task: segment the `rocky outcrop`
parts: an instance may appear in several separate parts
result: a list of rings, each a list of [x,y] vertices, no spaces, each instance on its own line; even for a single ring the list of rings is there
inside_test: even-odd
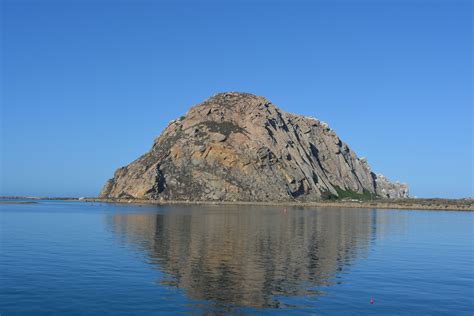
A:
[[[314,118],[286,113],[264,98],[245,93],[228,92],[218,94],[191,108],[185,116],[171,122],[155,141],[151,150],[127,166],[118,169],[112,178],[105,185],[100,194],[101,198],[131,198],[177,200],[272,201],[287,201],[291,200],[312,201],[342,197],[373,197],[398,198],[408,197],[408,188],[405,184],[391,183],[382,176],[372,173],[366,160],[357,156],[326,124]]]

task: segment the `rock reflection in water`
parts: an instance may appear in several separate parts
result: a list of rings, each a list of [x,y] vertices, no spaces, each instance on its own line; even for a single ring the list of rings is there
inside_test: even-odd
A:
[[[107,219],[112,230],[118,237],[146,252],[151,263],[170,276],[170,280],[161,280],[161,283],[179,287],[192,299],[205,300],[224,305],[259,307],[279,306],[275,296],[318,295],[317,287],[335,282],[334,277],[355,259],[366,254],[371,240],[378,234],[375,230],[378,212],[368,210],[311,210],[262,207],[215,206],[167,207],[164,212],[154,213],[112,215]]]

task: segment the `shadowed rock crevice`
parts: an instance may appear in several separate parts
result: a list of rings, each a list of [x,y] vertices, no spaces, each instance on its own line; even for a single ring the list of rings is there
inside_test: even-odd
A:
[[[364,158],[359,158],[325,123],[313,118],[291,114],[280,110],[265,98],[246,93],[227,92],[218,94],[193,107],[178,120],[171,121],[154,143],[151,150],[127,166],[118,169],[111,180],[107,181],[99,196],[103,198],[125,198],[191,200],[258,201],[315,201],[327,198],[367,196],[374,197],[403,198],[408,196],[408,187],[403,184],[389,182],[385,177],[373,173]],[[353,192],[348,195],[341,192]]]

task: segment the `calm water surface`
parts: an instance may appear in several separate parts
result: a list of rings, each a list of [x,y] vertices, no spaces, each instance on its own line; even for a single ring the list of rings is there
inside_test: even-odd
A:
[[[237,206],[142,206],[71,202],[45,201],[37,204],[0,205],[0,312],[2,316],[24,314],[40,315],[147,314],[269,314],[294,315],[311,314],[321,315],[344,314],[421,314],[474,315],[474,213],[459,212],[349,209],[313,209]]]

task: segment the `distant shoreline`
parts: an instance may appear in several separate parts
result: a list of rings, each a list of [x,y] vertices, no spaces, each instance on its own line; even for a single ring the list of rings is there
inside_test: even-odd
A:
[[[461,211],[474,211],[474,200],[470,200],[418,199],[388,200],[360,201],[332,201],[310,202],[294,202],[290,201],[284,202],[262,202],[240,201],[184,201],[166,200],[162,201],[156,200],[145,200],[135,199],[131,200],[125,199],[86,199],[83,201],[128,204],[141,204],[164,205],[173,204],[208,205],[245,205],[268,206],[286,206],[290,207],[294,206],[307,207],[322,207],[345,208],[366,208],[389,209],[402,209],[425,210],[438,210]]]
[[[180,204],[193,205],[253,205],[258,206],[317,207],[344,208],[364,208],[387,209],[422,210],[470,211],[474,211],[474,199],[439,199],[435,198],[431,199],[408,199],[358,201],[354,200],[329,201],[311,202],[297,202],[293,201],[275,202],[233,201],[206,201],[162,200],[128,199],[112,199],[90,198],[55,198],[9,197],[0,197],[0,204],[27,204],[35,202],[20,201],[16,202],[11,200],[49,200],[70,201],[130,204],[163,205],[176,205]],[[2,201],[2,199],[8,199],[11,201]]]
[[[10,201],[0,200],[0,205],[5,204],[38,204],[38,202],[36,201]]]
[[[22,201],[17,202],[13,200],[31,200],[35,201],[42,200],[67,201],[94,202],[108,203],[129,204],[166,205],[184,204],[195,205],[242,205],[281,206],[320,207],[353,208],[399,209],[410,210],[435,210],[458,211],[474,211],[474,199],[461,199],[457,200],[445,199],[414,199],[382,200],[361,201],[351,200],[331,201],[309,202],[294,202],[290,201],[282,202],[264,202],[242,201],[192,201],[170,200],[153,200],[131,199],[110,199],[88,198],[55,198],[7,197],[0,197],[0,204],[28,204],[34,202]],[[5,201],[6,198],[11,201]]]

